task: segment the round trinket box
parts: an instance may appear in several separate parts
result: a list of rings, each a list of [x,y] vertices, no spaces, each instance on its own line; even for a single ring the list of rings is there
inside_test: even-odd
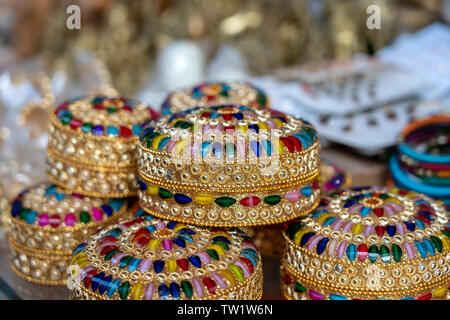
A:
[[[74,250],[70,267],[71,277],[71,299],[154,300],[203,299],[207,300],[226,299],[262,299],[262,269],[260,256],[253,243],[245,233],[235,227],[229,230],[203,228],[155,218],[140,209],[133,219],[101,230],[83,242]]]
[[[252,239],[260,251],[261,255],[266,257],[279,258],[281,257],[283,245],[282,233],[285,229],[287,223],[260,227],[246,228],[245,230]],[[342,188],[348,188],[351,184],[351,177],[334,164],[324,163],[323,160],[320,164],[320,174],[319,178],[322,195],[332,192],[334,192]]]
[[[161,107],[162,115],[169,115],[199,106],[205,107],[210,106],[231,104],[246,105],[258,109],[266,109],[270,107],[269,99],[263,91],[246,82],[234,81],[229,81],[225,82],[215,82],[203,83],[194,87],[179,91],[169,94]]]
[[[96,197],[126,197],[136,194],[136,146],[142,123],[158,116],[152,109],[147,106],[128,99],[99,96],[94,97],[78,98],[64,103],[58,107],[50,117],[47,165],[47,173],[50,181],[62,187],[84,195]]]
[[[62,285],[66,283],[67,277],[66,271],[70,261],[73,249],[83,239],[94,232],[99,228],[115,221],[127,211],[127,202],[121,198],[103,199],[85,197],[75,193],[66,192],[55,185],[45,182],[24,191],[12,201],[9,222],[8,240],[12,254],[12,270],[23,278],[36,283],[50,285]]]
[[[401,189],[381,187],[368,187],[342,191],[336,193],[327,198],[323,198],[315,211],[302,220],[290,223],[283,234],[285,248],[282,259],[281,276],[282,291],[287,299],[339,300],[362,299],[405,299],[409,300],[450,299],[448,288],[450,281],[450,229],[448,212],[442,204],[423,195]]]
[[[160,218],[205,226],[253,226],[280,223],[307,214],[316,207],[320,198],[318,177],[319,171],[319,139],[314,128],[306,122],[275,110],[259,110],[244,106],[226,105],[228,106],[198,107],[165,117],[143,128],[138,149],[139,199],[141,207],[151,214]]]

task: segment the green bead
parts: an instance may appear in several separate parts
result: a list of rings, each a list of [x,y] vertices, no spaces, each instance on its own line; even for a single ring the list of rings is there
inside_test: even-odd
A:
[[[117,108],[109,107],[107,109],[108,114],[109,113],[113,113],[117,112]]]
[[[259,92],[257,96],[257,101],[261,106],[265,106],[267,103],[267,98],[265,94]]]
[[[118,289],[119,295],[122,300],[125,300],[127,297],[129,292],[130,286],[130,285],[129,281],[125,281],[120,285]]]
[[[370,260],[373,264],[378,258],[379,254],[377,246],[374,243],[373,246],[372,244],[368,250],[369,261]]]
[[[84,133],[90,133],[92,129],[92,123],[84,123],[81,127],[81,131]]]
[[[26,216],[31,210],[27,208],[23,208],[20,212],[19,217],[21,218],[19,219],[25,220],[26,218]]]
[[[230,251],[230,249],[227,243],[226,243],[222,241],[217,241],[213,242],[213,244],[221,246],[223,248],[228,251],[229,249]]]
[[[277,195],[272,195],[264,198],[264,202],[270,205],[274,205],[278,204],[281,200],[282,199],[281,196]]]
[[[444,229],[443,231],[442,229],[442,233],[448,237],[446,238],[449,238],[450,240],[450,231],[448,231]]]
[[[302,225],[301,222],[292,222],[288,227],[286,231],[286,235],[292,240],[297,232],[302,229]]]
[[[129,262],[132,258],[131,256],[126,256],[122,258],[121,259],[119,263],[119,269],[123,269],[123,268],[127,267]]]
[[[212,249],[207,249],[205,250],[211,258],[218,261],[219,260],[219,256],[216,250]]]
[[[105,255],[104,260],[104,261],[108,261],[109,260],[116,254],[121,252],[120,250],[114,249],[112,250],[111,250]]]
[[[245,278],[243,270],[239,267],[233,264],[230,264],[229,266],[230,272],[231,270],[236,277],[237,277],[240,282],[244,282],[245,280]]]
[[[401,248],[397,244],[393,244],[391,248],[394,259],[394,261],[398,262],[400,261],[402,256],[402,252]]]
[[[80,221],[86,224],[90,222],[91,218],[88,212],[84,211],[81,211],[80,214]]]
[[[389,198],[390,196],[388,194],[382,193],[381,195],[380,193],[380,198],[383,200],[385,200]]]
[[[220,206],[223,207],[229,207],[233,205],[236,201],[234,198],[223,196],[225,197],[220,197],[216,199],[215,198],[215,203]]]
[[[163,188],[159,188],[158,193],[160,197],[160,198],[164,199],[168,199],[173,197],[173,194],[168,190]]]
[[[181,286],[182,290],[188,299],[192,298],[193,294],[193,288],[190,282],[186,280],[182,280],[181,282]]]
[[[381,245],[380,250],[380,254],[381,258],[384,263],[389,263],[390,261],[390,251],[385,245]]]
[[[298,282],[294,282],[294,291],[297,292],[306,292],[306,288],[303,286]]]
[[[438,237],[434,236],[430,236],[430,238],[433,244],[440,254],[442,251],[443,247],[442,242]]]

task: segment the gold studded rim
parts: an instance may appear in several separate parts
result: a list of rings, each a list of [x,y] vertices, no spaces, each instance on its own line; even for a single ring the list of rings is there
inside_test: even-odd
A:
[[[11,264],[11,268],[16,275],[30,282],[41,285],[54,286],[62,286],[66,285],[66,280],[42,280],[36,279],[32,277],[28,276],[24,274],[18,270],[16,268],[13,264]]]

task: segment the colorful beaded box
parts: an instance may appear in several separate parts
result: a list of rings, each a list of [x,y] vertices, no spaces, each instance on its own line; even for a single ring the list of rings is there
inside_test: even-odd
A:
[[[286,226],[286,222],[285,224],[279,224],[271,226],[267,226],[250,228],[246,228],[245,230],[255,243],[259,250],[262,256],[277,258],[281,258],[283,244],[282,233]],[[330,192],[334,192],[342,188],[348,188],[351,184],[351,177],[335,165],[322,162],[320,164],[320,172],[319,181],[320,181],[322,196]]]
[[[401,189],[381,187],[370,187],[341,191],[322,199],[317,209],[303,220],[292,222],[283,234],[285,247],[282,259],[281,276],[282,291],[287,299],[339,300],[356,299],[407,299],[411,300],[442,299],[450,299],[448,288],[450,281],[450,233],[449,214],[442,204],[423,195]]]
[[[142,208],[151,214],[161,218],[206,226],[253,226],[280,223],[306,214],[315,208],[320,198],[319,183],[317,179],[319,172],[319,139],[315,130],[309,123],[275,110],[259,110],[244,106],[226,105],[228,106],[196,107],[161,119],[144,127],[140,137],[138,171],[140,180],[138,195]]]
[[[262,299],[262,269],[260,256],[255,246],[245,233],[235,227],[230,230],[201,228],[171,221],[160,220],[139,209],[133,219],[104,229],[83,242],[74,250],[70,267],[72,288],[71,299],[102,299],[159,300],[204,299],[210,300],[223,299]]]
[[[169,115],[195,107],[200,106],[211,106],[229,104],[233,104],[246,105],[254,108],[263,109],[269,108],[269,99],[263,91],[246,82],[234,81],[229,81],[225,82],[215,82],[203,83],[194,87],[172,93],[171,92],[161,106],[162,115]]]
[[[101,197],[124,197],[136,194],[136,151],[137,137],[142,129],[141,124],[150,119],[157,117],[156,113],[146,105],[122,98],[111,98],[100,96],[75,99],[61,104],[50,117],[47,166],[47,173],[50,181],[60,186],[88,196]]]
[[[116,221],[120,217],[127,211],[127,202],[122,198],[105,199],[85,197],[75,193],[66,192],[55,185],[47,182],[25,190],[12,201],[9,222],[8,240],[12,254],[12,269],[20,276],[30,281],[42,284],[53,285],[61,285],[66,283],[67,277],[66,270],[69,264],[73,248],[83,239],[94,232],[100,227]]]

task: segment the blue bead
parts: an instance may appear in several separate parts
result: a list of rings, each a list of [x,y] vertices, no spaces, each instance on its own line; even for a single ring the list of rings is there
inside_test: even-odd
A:
[[[434,221],[435,220],[433,216],[428,212],[424,211],[419,211],[418,214],[426,217],[431,221]]]
[[[352,243],[348,245],[346,251],[347,257],[350,261],[354,261],[356,257],[357,253],[357,248],[355,244]]]
[[[189,196],[183,194],[179,194],[178,192],[178,194],[174,194],[174,200],[179,204],[184,205],[182,204],[187,204],[193,201],[192,200]]]
[[[301,248],[302,247],[308,242],[311,237],[315,235],[315,232],[309,232],[302,236],[300,243]]]
[[[113,210],[111,206],[107,205],[102,205],[101,208],[105,214],[109,217],[111,217],[113,214]]]
[[[423,221],[419,219],[414,219],[416,226],[423,230],[426,227]]]
[[[165,137],[161,139],[158,145],[158,146],[157,150],[160,151],[164,148],[171,139],[171,137]]]
[[[248,252],[241,251],[240,254],[246,258],[251,261],[252,265],[256,266],[258,262],[258,259],[253,255]]]
[[[180,298],[180,287],[177,283],[173,282],[172,282],[169,289],[173,300],[179,300]]]
[[[109,285],[112,280],[112,276],[108,276],[103,279],[99,281],[99,294],[102,295],[105,293],[108,288]]]
[[[198,268],[202,267],[201,266],[201,261],[199,257],[194,255],[193,256],[189,256],[188,259],[191,263],[193,265]]]
[[[363,217],[367,216],[372,210],[371,208],[367,207],[362,207],[360,211],[360,215]]]
[[[38,213],[34,211],[31,211],[27,212],[27,213],[25,217],[25,221],[29,224],[34,224],[36,217]]]
[[[330,300],[348,300],[347,298],[341,295],[337,294],[331,294],[329,297]]]
[[[263,148],[268,156],[271,156],[272,152],[272,145],[271,141],[265,139],[261,141],[261,144]]]
[[[101,279],[102,281],[105,276],[105,274],[106,273],[102,272],[97,274],[92,278],[91,285],[91,290],[95,292],[99,286]]]
[[[92,128],[92,133],[96,136],[98,136],[103,135],[104,131],[104,129],[102,125],[97,125]]]
[[[169,300],[169,289],[166,284],[161,284],[158,288],[158,293],[161,300]]]
[[[119,279],[115,279],[110,283],[108,287],[107,294],[108,297],[112,297],[113,295],[117,290],[120,284],[121,280]]]
[[[261,146],[259,142],[257,141],[250,141],[250,145],[253,152],[257,157],[260,157],[261,155]]]
[[[161,260],[155,260],[153,264],[154,270],[156,273],[160,273],[163,269],[165,264],[165,262]]]
[[[327,217],[323,223],[324,228],[325,227],[330,225],[339,218],[336,217],[328,217],[328,219]]]
[[[330,213],[329,212],[328,210],[327,210],[322,209],[315,211],[313,215],[312,214],[312,218],[316,219],[317,218],[321,215],[326,213]]]
[[[133,125],[132,128],[133,134],[137,136],[139,136],[140,135],[142,131],[142,127],[138,125]]]
[[[212,150],[216,158],[222,158],[223,151],[222,144],[218,142],[214,142],[212,148]]]
[[[304,187],[300,190],[300,192],[301,194],[308,197],[312,195],[312,186],[306,186]]]
[[[215,237],[211,240],[216,241],[220,241],[224,242],[228,244],[231,244],[230,240],[227,238],[223,236],[218,236],[216,237]]]
[[[173,229],[177,224],[177,222],[173,221],[169,221],[166,226],[168,229]]]
[[[415,224],[411,222],[407,221],[404,222],[404,223],[409,231],[413,232],[415,229]]]
[[[21,210],[22,210],[22,202],[20,201],[14,201],[11,206],[11,214],[14,218],[15,217],[19,215]]]
[[[210,149],[211,143],[207,141],[206,141],[202,143],[200,147],[200,150],[202,157],[206,157]]]
[[[157,229],[156,228],[154,225],[150,225],[145,227],[144,228],[151,232],[153,232]]]
[[[434,256],[435,254],[435,249],[431,241],[425,238],[423,238],[422,242],[427,251],[429,252],[431,256]]]
[[[349,201],[345,203],[343,207],[346,208],[348,208],[355,204],[357,202],[351,201]]]
[[[396,233],[397,229],[396,226],[392,225],[387,225],[386,230],[389,236],[393,237]]]
[[[191,229],[187,228],[184,228],[178,231],[179,235],[180,234],[195,235],[197,233]]]
[[[184,239],[179,237],[174,239],[173,238],[173,242],[177,245],[182,248],[185,248],[186,247],[186,243]]]
[[[139,188],[141,191],[145,191],[147,189],[147,185],[143,182],[139,182]]]
[[[78,245],[75,249],[72,254],[72,256],[79,252],[84,251],[86,246],[86,244],[84,243],[82,243]]]
[[[237,120],[242,120],[243,118],[243,114],[241,113],[235,113],[234,116]]]
[[[55,193],[54,194],[57,200],[58,201],[60,202],[61,201],[65,198],[65,194],[64,193],[60,193],[55,191]]]
[[[108,204],[116,211],[119,211],[122,207],[124,203],[124,199],[118,198],[113,198],[115,199],[111,199]]]
[[[119,129],[116,127],[112,126],[108,126],[106,130],[106,131],[108,135],[117,136],[119,133]]]
[[[316,251],[319,255],[323,253],[326,248],[328,241],[329,243],[329,238],[322,238],[317,244]]]
[[[257,133],[259,133],[259,127],[255,124],[249,124],[248,126],[248,130],[249,129]]]
[[[426,258],[427,254],[427,251],[422,243],[417,240],[415,240],[415,245],[418,251],[422,258]]]
[[[140,259],[133,258],[129,261],[128,265],[128,269],[130,273],[135,271],[139,265],[141,261]]]

